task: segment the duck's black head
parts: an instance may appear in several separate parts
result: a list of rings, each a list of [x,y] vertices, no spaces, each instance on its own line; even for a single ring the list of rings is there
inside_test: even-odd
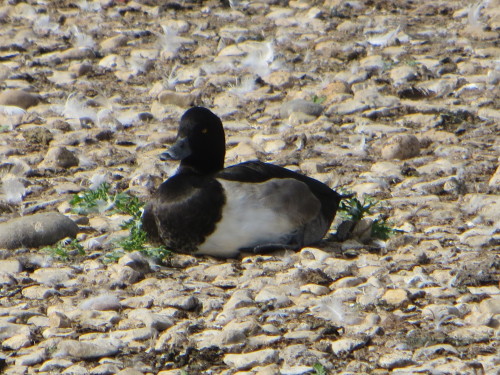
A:
[[[184,113],[181,118],[176,141],[171,148],[160,156],[161,160],[181,160],[181,170],[184,168],[190,168],[201,174],[211,174],[223,169],[224,165],[225,151],[225,136],[222,123],[219,117],[209,110],[203,107],[193,107]]]

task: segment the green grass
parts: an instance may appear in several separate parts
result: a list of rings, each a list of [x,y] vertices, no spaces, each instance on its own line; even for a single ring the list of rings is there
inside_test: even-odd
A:
[[[359,221],[368,216],[374,215],[373,208],[379,204],[379,201],[377,201],[372,197],[364,195],[362,202],[355,195],[347,199],[342,200],[339,206],[339,212],[341,217],[345,220],[351,220],[355,222]],[[389,239],[392,235],[396,233],[396,230],[392,228],[392,223],[385,218],[381,213],[373,221],[371,232],[371,237],[383,240]],[[347,192],[342,193],[346,195],[350,195],[353,193]]]
[[[323,365],[318,362],[313,366],[314,372],[315,370],[314,375],[326,375],[327,373]]]
[[[126,252],[139,251],[148,256],[162,260],[170,255],[170,251],[163,247],[151,247],[147,245],[147,234],[142,228],[141,218],[144,204],[136,197],[123,192],[114,194],[110,192],[111,185],[107,183],[103,183],[96,189],[87,191],[74,195],[70,202],[73,212],[83,215],[94,213],[107,214],[111,215],[116,213],[131,216],[131,218],[122,222],[120,227],[129,231],[128,235],[117,242],[117,245],[121,248],[107,254],[105,261],[109,262],[113,262],[117,260]]]
[[[83,246],[75,239],[70,240],[72,241],[62,240],[56,244],[52,246],[48,246],[41,249],[43,251],[49,254],[53,257],[61,260],[66,261],[70,259],[79,255],[86,255]]]
[[[327,99],[326,96],[321,96],[313,95],[311,99],[313,103],[322,105],[326,100]]]

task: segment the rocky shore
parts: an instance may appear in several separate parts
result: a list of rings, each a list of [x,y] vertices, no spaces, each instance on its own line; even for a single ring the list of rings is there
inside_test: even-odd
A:
[[[39,374],[93,375],[270,374],[500,374],[499,338],[500,334],[500,1],[389,1],[303,0],[221,1],[5,0],[0,10],[0,373],[10,375]],[[175,139],[178,118],[192,105],[205,105],[222,118],[227,133],[227,165],[257,158],[304,173],[336,189],[369,195],[379,202],[375,209],[398,231],[386,241],[336,240],[334,236],[300,251],[222,259],[174,254],[161,264],[135,251],[109,263],[109,254],[121,249],[118,240],[128,232],[120,226],[129,216],[100,208],[90,213],[75,213],[69,200],[106,182],[114,194],[124,192],[145,201],[157,186],[175,171],[176,164],[160,162],[158,154]],[[45,248],[62,239],[76,236],[74,251],[63,253]],[[339,216],[330,230],[333,235],[341,221]]]

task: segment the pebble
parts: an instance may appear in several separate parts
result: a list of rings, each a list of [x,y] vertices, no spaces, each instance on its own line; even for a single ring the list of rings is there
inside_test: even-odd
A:
[[[50,168],[62,168],[66,169],[80,165],[79,164],[79,160],[75,153],[69,150],[65,147],[51,147],[47,152],[42,163],[41,162],[41,167]]]
[[[417,138],[413,135],[397,135],[390,138],[386,143],[381,152],[381,154],[384,159],[398,159],[402,160],[412,158],[418,156],[420,152],[420,144]]]
[[[225,354],[223,360],[225,364],[232,368],[239,370],[250,369],[257,366],[261,366],[267,364],[273,363],[277,361],[279,357],[279,351],[272,349],[265,349],[252,352],[239,354]]]
[[[57,350],[54,355],[59,358],[63,358],[68,357],[74,359],[85,360],[89,360],[116,355],[119,351],[119,347],[115,346],[110,340],[97,340],[93,342],[82,342],[74,340],[62,340],[57,346]]]
[[[54,212],[48,212],[26,216],[10,220],[0,224],[0,248],[14,249],[21,247],[36,247],[52,245],[64,238],[68,237],[75,238],[79,230],[78,226],[69,218],[61,214]]]
[[[281,105],[280,112],[281,118],[285,119],[290,117],[291,113],[298,112],[303,113],[310,116],[318,117],[323,111],[323,106],[319,104],[311,102],[301,99],[294,99],[296,100],[288,101]]]
[[[13,89],[3,91],[0,95],[0,105],[9,106],[16,106],[26,110],[31,107],[36,106],[41,100],[40,95],[34,94],[28,92],[23,90]]]

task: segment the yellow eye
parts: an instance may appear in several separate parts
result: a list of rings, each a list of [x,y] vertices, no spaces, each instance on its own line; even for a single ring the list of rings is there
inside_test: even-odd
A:
[[[202,134],[206,134],[208,131],[208,129],[207,128],[203,128],[201,131]]]

